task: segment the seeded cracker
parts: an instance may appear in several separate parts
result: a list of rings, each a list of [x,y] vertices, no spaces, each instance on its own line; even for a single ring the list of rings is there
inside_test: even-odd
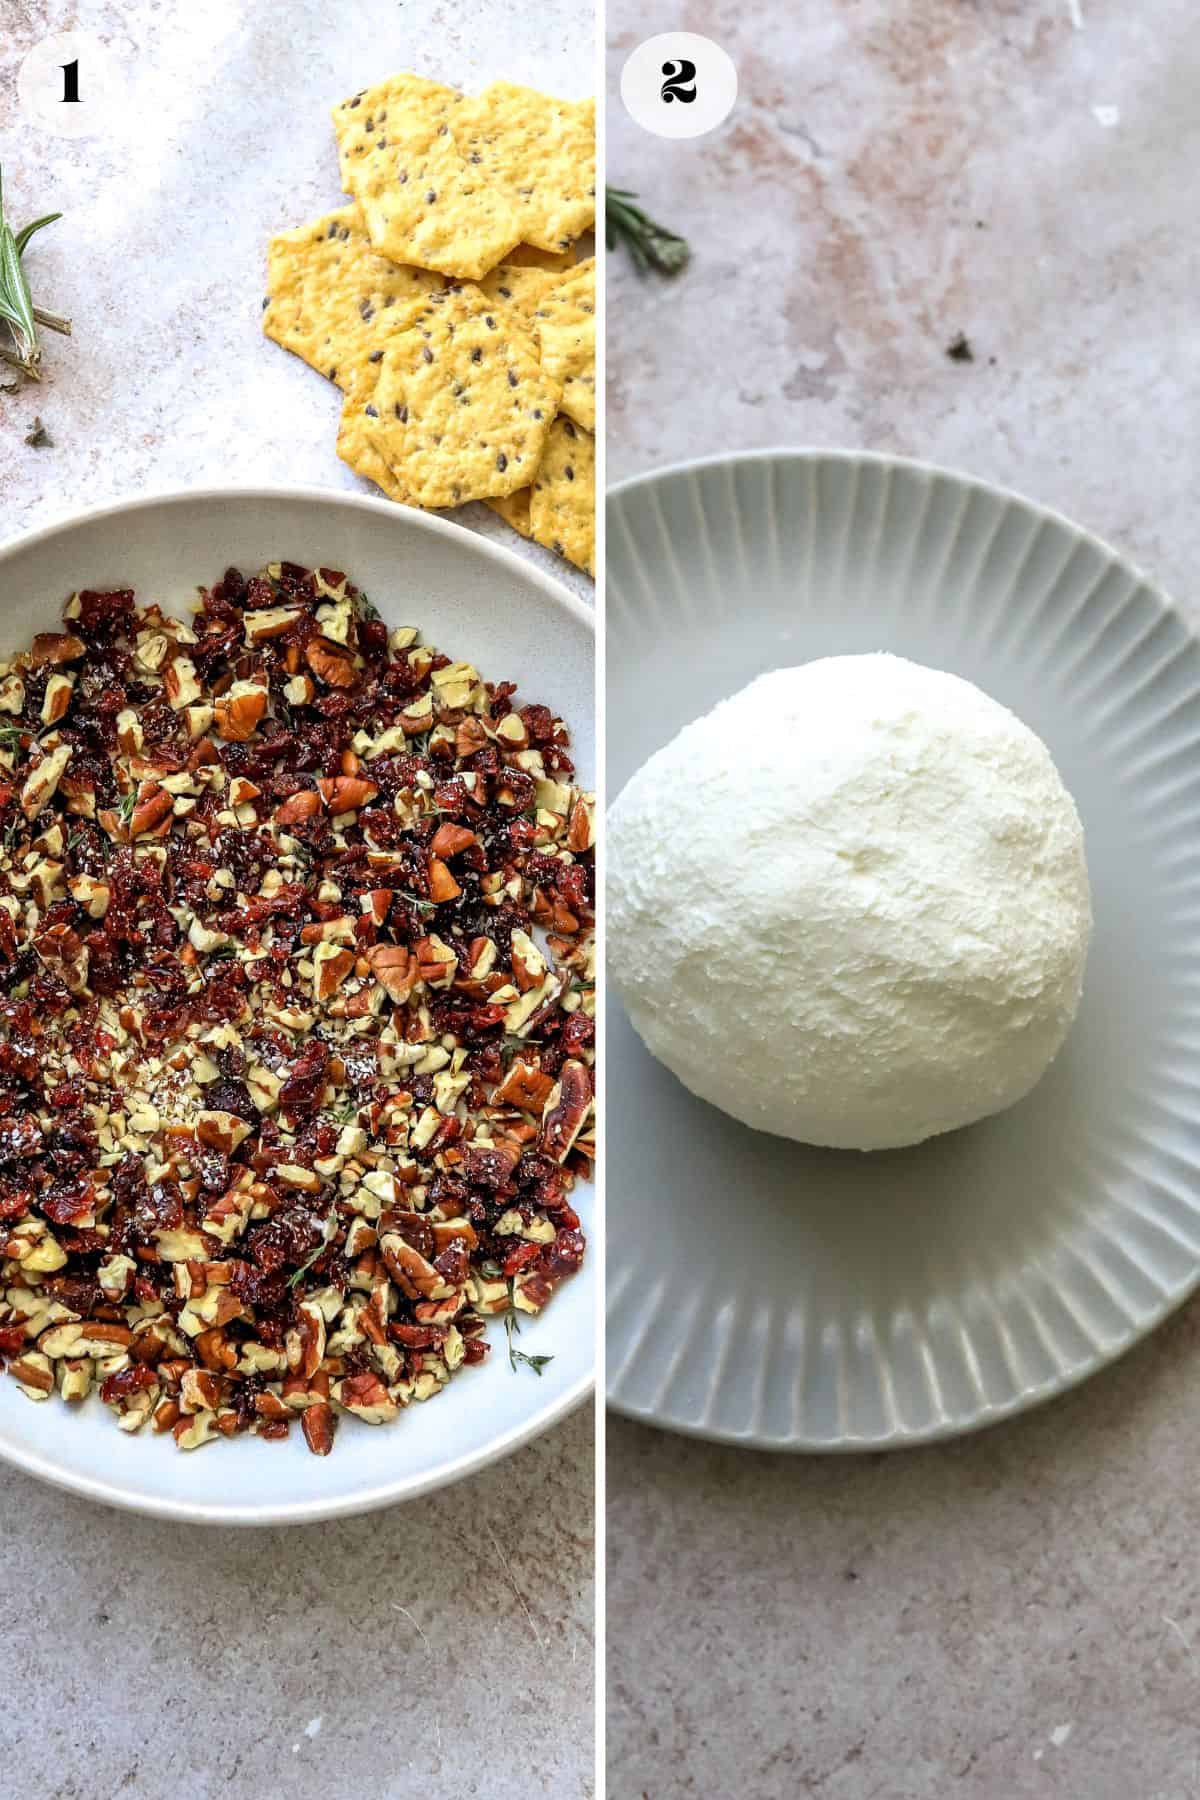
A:
[[[532,330],[536,342],[538,334],[535,316],[538,306],[548,291],[556,287],[562,279],[560,275],[549,269],[519,265],[506,260],[485,276],[479,284],[480,288],[490,299],[502,302],[517,311]]]
[[[531,508],[532,487],[523,487],[506,496],[488,498],[485,503],[523,537],[529,538],[531,534],[530,512]]]
[[[355,473],[373,482],[390,498],[402,504],[415,504],[408,490],[388,466],[367,433],[374,420],[364,411],[370,396],[348,395],[343,405],[336,444],[337,454]]]
[[[594,491],[595,449],[593,437],[562,415],[553,423],[533,486],[530,511],[530,537],[552,549],[591,574],[594,560]]]
[[[521,241],[522,233],[514,208],[488,184],[482,167],[461,152],[451,127],[464,101],[454,90],[410,76],[399,76],[342,104],[334,112],[343,178],[359,201],[373,247],[391,259],[462,279],[479,279]]]
[[[595,262],[590,260],[573,273],[545,291],[538,302],[533,321],[539,337],[542,365],[563,388],[561,410],[591,433],[595,428]]]
[[[559,252],[548,252],[526,244],[519,244],[506,259],[506,263],[510,265],[546,269],[560,274],[576,264],[574,248]]]
[[[262,318],[263,333],[346,390],[353,385],[384,332],[393,329],[396,304],[409,305],[437,287],[439,278],[423,270],[397,265],[373,253],[357,204],[348,204],[308,224],[278,234],[270,240],[268,259],[268,300]]]
[[[593,101],[565,102],[524,87],[499,80],[476,98],[465,100],[454,115],[453,130],[461,150],[478,166],[488,184],[511,204],[519,224],[519,241],[545,250],[561,251],[595,223],[595,110]]]
[[[416,325],[388,342],[373,399],[364,410],[369,436],[395,477],[421,506],[437,508],[509,493],[529,483],[539,462],[560,397],[560,387],[541,370],[528,331],[515,315],[476,290],[455,290],[434,296]]]
[[[405,110],[419,109],[426,117],[448,122],[464,98],[458,89],[408,73],[400,73],[361,91],[332,109],[342,185],[347,193],[356,194],[362,174],[361,165],[387,149],[389,140],[399,134],[388,130],[389,112],[398,126]]]

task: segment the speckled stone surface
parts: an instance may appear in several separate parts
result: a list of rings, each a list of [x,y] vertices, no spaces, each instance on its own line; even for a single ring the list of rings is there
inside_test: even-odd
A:
[[[724,448],[813,443],[888,449],[962,467],[1062,508],[1154,571],[1193,619],[1200,526],[1195,497],[1195,275],[1187,199],[1200,148],[1194,13],[1179,0],[834,0],[824,6],[611,0],[610,96],[626,53],[651,32],[680,27],[718,38],[738,62],[742,98],[711,138],[672,146],[645,135],[609,100],[609,175],[695,243],[692,267],[678,283],[642,283],[615,257],[609,270],[609,480]],[[609,1756],[611,1800],[744,1795],[749,1800],[1187,1800],[1200,1792],[1199,1316],[1193,1306],[1115,1368],[1048,1410],[950,1447],[866,1460],[788,1459],[707,1446],[612,1420],[609,1437]],[[974,361],[945,356],[965,332]]]
[[[11,1668],[21,1670],[21,1697],[0,1731],[9,1758],[0,1791],[33,1800],[209,1800],[209,1796],[324,1796],[582,1800],[593,1793],[592,1418],[588,1409],[489,1472],[425,1500],[344,1523],[259,1534],[180,1528],[88,1506],[0,1466],[0,1605]],[[54,0],[0,0],[0,162],[14,219],[60,208],[67,216],[29,251],[39,298],[76,321],[72,340],[47,335],[45,384],[0,397],[0,537],[86,505],[156,486],[287,480],[364,490],[333,453],[338,398],[321,379],[259,335],[265,237],[339,202],[329,107],[340,95],[397,66],[476,86],[502,74],[572,96],[593,90],[591,9],[577,0],[551,0],[522,13],[488,0],[467,7],[416,0],[341,8],[300,0],[275,8],[238,0],[77,8]],[[111,42],[134,87],[127,136],[75,144],[34,136],[16,114],[15,69],[35,41],[79,23]],[[470,508],[467,522],[529,551],[483,508]],[[591,585],[536,547],[529,554],[583,594]],[[38,413],[54,446],[36,451],[22,443]]]
[[[0,393],[0,538],[78,507],[157,488],[213,483],[297,482],[378,494],[340,461],[334,451],[341,397],[331,384],[260,334],[267,238],[343,203],[330,112],[333,103],[392,70],[407,68],[476,91],[500,76],[573,99],[594,92],[594,10],[589,0],[546,0],[518,10],[500,1],[366,0],[353,8],[290,0],[285,8],[237,0],[140,0],[123,6],[100,0],[81,9],[67,0],[3,0],[0,4],[0,150],[7,212],[16,224],[53,209],[67,216],[35,240],[28,253],[36,300],[74,320],[72,340],[45,333],[46,381],[13,397]],[[121,130],[74,143],[51,137],[21,123],[15,77],[28,50],[46,36],[81,26],[110,47],[126,88]],[[482,504],[452,516],[527,557],[589,600],[593,583],[562,559],[520,538]],[[22,442],[36,413],[43,419],[54,447],[32,451]]]
[[[217,1531],[136,1518],[68,1497],[0,1464],[0,1586],[7,1653],[23,1690],[0,1732],[8,1760],[0,1791],[32,1800],[277,1800],[355,1796],[357,1800],[584,1800],[593,1795],[592,1416],[590,1407],[493,1469],[434,1496],[362,1518],[283,1530]]]

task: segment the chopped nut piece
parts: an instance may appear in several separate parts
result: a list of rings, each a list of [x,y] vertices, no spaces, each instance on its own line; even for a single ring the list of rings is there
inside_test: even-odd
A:
[[[272,1112],[277,1107],[282,1083],[278,1076],[261,1064],[253,1064],[248,1071],[246,1079],[250,1096],[257,1109],[263,1114]]]
[[[36,669],[48,665],[56,666],[79,660],[84,655],[86,646],[78,636],[68,633],[40,633],[35,636],[28,657],[29,666]]]
[[[404,946],[391,944],[376,944],[365,952],[371,972],[397,1004],[406,1003],[420,976],[416,959]]]
[[[72,757],[73,746],[67,743],[59,746],[34,766],[27,778],[21,791],[20,802],[21,809],[27,819],[32,820],[42,812],[54,796],[60,779]]]
[[[110,901],[111,890],[108,884],[87,875],[79,875],[69,878],[67,885],[73,899],[84,908],[92,919],[103,919]]]
[[[131,708],[124,708],[117,715],[116,726],[118,745],[128,755],[134,755],[142,751],[144,740],[143,727],[135,711]]]
[[[8,1286],[0,1291],[3,1361],[29,1396],[77,1403],[95,1388],[123,1431],[170,1432],[184,1450],[246,1431],[278,1440],[298,1416],[311,1453],[329,1454],[340,1413],[377,1425],[436,1395],[458,1369],[486,1358],[485,1320],[514,1306],[536,1312],[585,1253],[571,1191],[594,1153],[592,884],[593,798],[576,788],[565,728],[545,706],[522,706],[406,629],[386,635],[344,574],[279,563],[248,579],[233,569],[200,600],[194,628],[123,591],[73,596],[68,626],[0,670],[0,709],[16,721],[0,751],[0,808],[9,855],[0,857],[0,961],[17,959],[0,1027],[21,1099],[7,1125],[9,1216],[0,1226]]]
[[[353,660],[344,650],[339,651],[336,647],[319,637],[310,640],[305,650],[305,657],[309,667],[321,682],[328,686],[341,689],[353,687],[359,678]]]
[[[52,674],[46,684],[41,711],[41,719],[43,726],[51,726],[59,722],[67,713],[70,703],[76,677],[72,674]]]
[[[181,1417],[172,1429],[177,1448],[184,1451],[190,1451],[212,1441],[216,1434],[216,1414],[210,1411],[201,1411],[190,1417]]]
[[[247,741],[253,736],[266,711],[268,695],[266,689],[246,680],[235,681],[228,692],[216,701],[214,711],[216,728],[222,737],[229,741]]]
[[[231,1154],[250,1134],[250,1126],[238,1116],[229,1112],[216,1110],[201,1110],[196,1119],[196,1134],[201,1144],[225,1154]]]
[[[167,821],[172,811],[173,800],[170,794],[155,784],[143,784],[142,792],[129,817],[128,834],[131,840],[154,832]]]
[[[333,1445],[335,1419],[331,1406],[324,1401],[306,1406],[301,1418],[302,1429],[309,1448],[316,1455],[328,1455]]]
[[[35,1400],[44,1400],[53,1392],[55,1383],[51,1363],[46,1355],[37,1351],[27,1351],[9,1365],[10,1372],[28,1398]]]
[[[258,609],[245,615],[244,626],[246,643],[250,645],[255,645],[283,635],[294,621],[301,616],[300,609],[283,607]]]
[[[178,712],[200,700],[202,691],[191,659],[185,655],[178,655],[166,668],[164,676],[164,689],[169,705]]]

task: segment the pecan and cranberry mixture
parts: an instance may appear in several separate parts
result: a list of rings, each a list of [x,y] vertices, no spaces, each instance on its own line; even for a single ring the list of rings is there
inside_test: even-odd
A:
[[[344,574],[280,564],[248,579],[232,568],[201,600],[189,626],[124,591],[78,593],[66,604],[64,627],[0,669],[0,1357],[30,1398],[102,1396],[124,1429],[170,1432],[183,1450],[246,1430],[281,1439],[298,1419],[311,1451],[328,1453],[340,1411],[380,1424],[487,1355],[486,1315],[538,1311],[585,1252],[571,1190],[594,1156],[593,797],[577,788],[563,722],[419,641],[415,628],[389,632]]]

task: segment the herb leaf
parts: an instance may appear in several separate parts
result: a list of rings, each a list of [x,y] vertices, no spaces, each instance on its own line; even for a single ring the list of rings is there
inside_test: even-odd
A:
[[[517,1348],[514,1341],[515,1336],[519,1335],[521,1328],[519,1320],[514,1310],[505,1314],[505,1325],[508,1341],[508,1352],[511,1369],[516,1372],[520,1363],[528,1366],[540,1377],[545,1366],[554,1360],[553,1355],[530,1355]]]
[[[627,248],[639,273],[644,274],[652,269],[666,275],[676,275],[684,266],[690,257],[690,246],[686,239],[655,222],[636,203],[637,195],[627,190],[606,187],[606,245],[611,252],[620,242]]]
[[[7,325],[13,344],[12,351],[0,345],[0,359],[16,367],[33,380],[41,380],[41,351],[37,329],[38,320],[58,330],[70,332],[70,322],[35,308],[21,260],[23,253],[34,234],[63,215],[57,213],[41,216],[15,233],[4,217],[2,175],[0,170],[0,319]]]
[[[286,1285],[290,1289],[294,1288],[303,1278],[329,1247],[335,1234],[337,1213],[335,1204],[330,1210],[323,1223],[321,1239],[318,1244],[308,1257],[289,1277]]]
[[[35,233],[44,227],[58,220],[63,216],[61,212],[55,212],[44,216],[28,224],[18,233],[14,234],[14,243],[18,256],[22,256],[29,241]]]

